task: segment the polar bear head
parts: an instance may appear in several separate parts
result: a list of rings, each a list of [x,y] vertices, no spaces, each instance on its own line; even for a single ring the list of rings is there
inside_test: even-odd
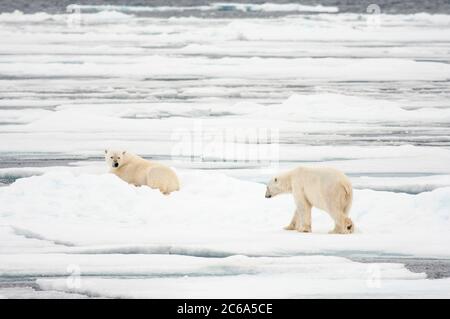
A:
[[[105,159],[107,164],[110,168],[115,169],[119,168],[125,163],[126,155],[127,155],[126,151],[106,150],[105,151]]]
[[[290,176],[287,174],[283,174],[275,177],[271,179],[269,183],[268,182],[267,187],[265,195],[266,198],[270,198],[280,194],[282,194],[291,192]]]

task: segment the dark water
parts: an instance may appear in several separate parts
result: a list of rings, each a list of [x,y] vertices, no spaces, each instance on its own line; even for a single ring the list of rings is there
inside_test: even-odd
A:
[[[407,14],[423,12],[447,14],[450,13],[450,0],[437,0],[429,1],[411,0],[407,1],[399,0],[306,0],[299,1],[279,0],[234,0],[230,1],[218,0],[213,1],[201,0],[31,0],[0,0],[0,12],[11,12],[15,10],[19,10],[26,13],[42,12],[55,13],[61,13],[66,11],[66,7],[71,4],[92,5],[118,5],[141,6],[198,6],[216,2],[227,3],[253,3],[257,4],[269,2],[270,3],[298,3],[304,5],[314,5],[333,6],[338,7],[340,12],[365,13],[369,5],[375,3],[380,7],[382,13],[399,14]],[[176,15],[183,16],[227,17],[241,17],[245,16],[252,17],[279,16],[293,13],[289,12],[244,12],[233,10],[225,10],[208,12],[202,12],[194,10],[189,10],[184,12],[145,13],[145,15],[170,16]]]
[[[362,257],[358,258],[354,258],[349,258],[353,260],[353,261],[367,263],[399,263],[404,264],[406,268],[412,272],[419,273],[426,273],[428,279],[437,279],[446,278],[450,277],[450,260],[446,259],[438,259],[416,258],[378,258]]]

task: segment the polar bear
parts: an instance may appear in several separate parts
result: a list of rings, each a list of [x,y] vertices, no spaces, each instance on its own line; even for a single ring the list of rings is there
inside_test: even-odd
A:
[[[110,172],[127,182],[136,186],[146,185],[154,189],[159,189],[163,194],[167,195],[174,191],[178,191],[180,187],[178,178],[174,171],[168,167],[161,164],[146,160],[138,156],[125,151],[105,150],[105,160],[110,168]]]
[[[298,167],[273,178],[267,186],[265,197],[270,198],[283,193],[292,193],[297,207],[291,222],[285,229],[288,230],[296,230],[300,232],[311,232],[311,208],[315,207],[325,211],[332,217],[335,223],[335,228],[329,233],[342,234],[354,233],[354,227],[352,220],[348,217],[352,202],[353,192],[350,180],[341,172],[333,168],[317,167]]]

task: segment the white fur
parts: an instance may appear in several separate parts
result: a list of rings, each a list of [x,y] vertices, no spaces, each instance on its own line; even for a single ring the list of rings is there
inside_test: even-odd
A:
[[[167,195],[174,191],[178,191],[180,187],[178,178],[174,171],[168,167],[158,163],[146,160],[138,156],[125,151],[119,151],[105,150],[105,159],[110,169],[110,172],[116,175],[125,181],[136,186],[146,185],[152,188],[160,190],[163,194]]]
[[[299,167],[275,177],[270,181],[267,187],[266,196],[268,198],[284,193],[292,193],[297,207],[291,222],[285,229],[290,230],[296,230],[302,232],[311,232],[311,208],[315,207],[327,212],[332,217],[335,222],[335,228],[329,233],[334,233],[345,234],[354,232],[354,225],[352,221],[348,216],[352,201],[353,193],[351,184],[348,178],[341,172],[332,168],[321,168]]]

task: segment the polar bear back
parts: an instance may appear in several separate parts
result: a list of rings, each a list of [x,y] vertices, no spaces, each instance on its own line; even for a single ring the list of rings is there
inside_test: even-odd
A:
[[[326,167],[300,167],[295,169],[291,172],[292,176],[292,182],[293,194],[295,198],[303,197],[313,206],[326,211],[330,211],[337,210],[347,212],[350,206],[352,198],[352,188],[351,183],[347,176],[338,170]]]

